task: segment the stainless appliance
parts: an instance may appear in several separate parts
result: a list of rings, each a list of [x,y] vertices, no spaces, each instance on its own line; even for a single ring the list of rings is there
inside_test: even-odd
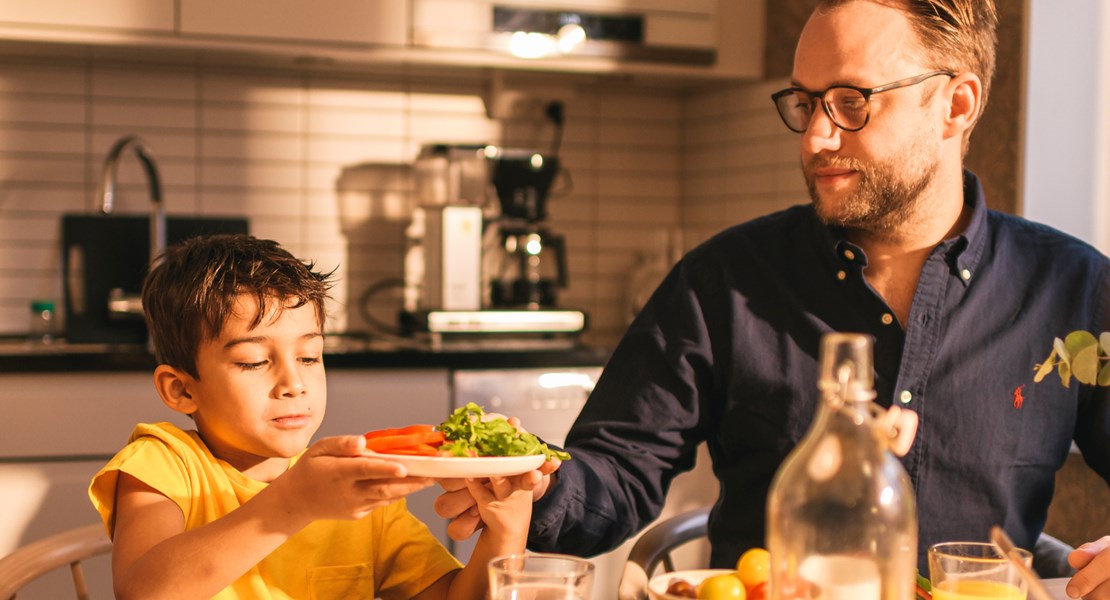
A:
[[[601,366],[581,366],[566,368],[555,367],[476,370],[456,370],[451,373],[452,409],[474,402],[490,412],[519,417],[523,427],[548,443],[563,447],[568,432],[585,403],[602,371]],[[692,471],[681,474],[673,480],[663,509],[658,521],[694,508],[710,506],[716,500],[719,488],[712,471],[708,453],[704,444],[699,449],[697,464]],[[596,567],[594,598],[602,599],[615,598],[620,578],[632,546],[639,537],[635,536],[614,550],[591,558]],[[707,541],[703,540],[688,545],[676,557],[684,567],[695,568],[708,564],[709,550]],[[477,536],[461,542],[450,541],[451,551],[463,562],[468,561]]]
[[[547,196],[560,169],[558,159],[533,150],[507,149],[491,145],[430,144],[423,147],[414,165],[417,208],[407,230],[404,275],[404,306],[401,317],[402,330],[409,334],[431,333],[441,343],[445,337],[455,341],[492,343],[529,338],[547,345],[573,342],[571,337],[586,328],[586,315],[580,311],[557,307],[557,292],[568,284],[564,238],[545,226]],[[473,227],[474,219],[480,219],[480,228]]]
[[[482,293],[481,284],[482,212],[478,206],[456,204],[421,205],[415,209],[409,235],[420,239],[420,243],[411,245],[405,256],[405,279],[412,301],[410,308],[420,307],[427,310],[446,311],[472,311],[480,309]]]

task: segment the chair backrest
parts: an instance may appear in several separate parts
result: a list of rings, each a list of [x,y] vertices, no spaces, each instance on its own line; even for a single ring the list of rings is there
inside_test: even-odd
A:
[[[103,524],[95,524],[64,531],[20,547],[10,554],[0,559],[0,600],[10,600],[28,583],[55,569],[69,565],[73,579],[77,600],[89,600],[88,589],[81,566],[82,560],[111,552],[112,545]]]
[[[641,600],[647,597],[646,590],[648,581],[660,565],[666,573],[675,570],[672,554],[675,550],[689,542],[707,536],[708,526],[709,506],[685,512],[663,520],[650,527],[640,536],[631,549],[623,572],[618,590],[619,600]]]

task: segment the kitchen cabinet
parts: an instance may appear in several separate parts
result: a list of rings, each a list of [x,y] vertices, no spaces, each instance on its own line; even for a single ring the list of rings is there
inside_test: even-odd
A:
[[[0,403],[6,422],[0,442],[0,513],[5,517],[0,524],[0,555],[5,555],[15,548],[53,533],[100,521],[87,496],[88,482],[110,456],[124,445],[133,426],[139,421],[171,421],[182,427],[190,427],[188,418],[174,413],[164,406],[155,394],[150,371],[111,373],[25,373],[0,375],[0,385],[4,390]],[[60,570],[34,583],[21,598],[61,598],[73,595],[67,571]],[[94,597],[112,598],[109,556],[100,556],[84,565]]]
[[[171,33],[174,29],[174,0],[98,0],[94,2],[79,0],[36,0],[32,2],[11,0],[0,0],[0,25],[12,27],[87,28],[94,28],[103,30],[160,32]]]
[[[324,4],[307,0],[180,0],[180,34],[184,36],[198,35],[265,40],[293,40],[328,43],[377,44],[404,45],[409,31],[407,0],[329,0]]]
[[[86,57],[92,48],[101,56],[133,60],[137,49],[149,50],[148,55],[173,64],[217,63],[228,66],[267,66],[279,69],[337,69],[370,73],[402,67],[414,73],[441,74],[444,67],[658,78],[678,83],[725,79],[755,79],[762,75],[766,0],[695,0],[677,8],[668,0],[581,0],[511,0],[517,8],[544,12],[575,11],[590,15],[631,15],[644,17],[642,44],[604,40],[588,44],[590,51],[535,59],[516,58],[500,46],[508,31],[492,37],[493,3],[488,0],[329,0],[325,6],[306,0],[105,0],[93,3],[76,0],[46,0],[18,3],[13,0],[0,0],[0,42],[35,42],[18,47],[8,44],[10,51]]]

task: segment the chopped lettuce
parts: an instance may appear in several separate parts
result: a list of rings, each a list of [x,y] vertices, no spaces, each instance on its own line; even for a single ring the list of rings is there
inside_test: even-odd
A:
[[[459,456],[519,456],[543,454],[549,459],[553,457],[565,460],[572,458],[568,453],[551,449],[533,434],[521,432],[511,425],[503,418],[486,419],[483,408],[472,402],[458,409],[436,428],[444,433],[447,441],[438,449]]]

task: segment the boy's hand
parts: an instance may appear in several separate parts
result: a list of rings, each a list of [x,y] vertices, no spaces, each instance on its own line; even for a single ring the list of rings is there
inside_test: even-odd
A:
[[[445,491],[435,500],[434,509],[439,516],[450,520],[448,527],[448,535],[455,540],[465,540],[483,527],[483,520],[476,501],[464,479],[441,479],[437,481]],[[518,476],[527,480],[521,485],[527,485],[531,491],[533,503],[542,498],[551,485],[551,474],[555,472],[562,463],[557,458],[543,462],[538,469]]]
[[[398,463],[365,455],[365,439],[361,436],[340,436],[321,439],[310,447],[290,470],[275,480],[272,485],[280,485],[292,517],[298,515],[308,520],[325,519],[359,519],[375,509],[430,485],[435,481],[429,478],[407,477],[404,466]]]
[[[513,551],[523,551],[529,528],[534,481],[529,472],[521,475],[510,477],[493,477],[487,480],[469,478],[464,480],[466,488],[476,501],[476,507],[485,526],[488,535],[494,536],[495,543],[517,546]]]

